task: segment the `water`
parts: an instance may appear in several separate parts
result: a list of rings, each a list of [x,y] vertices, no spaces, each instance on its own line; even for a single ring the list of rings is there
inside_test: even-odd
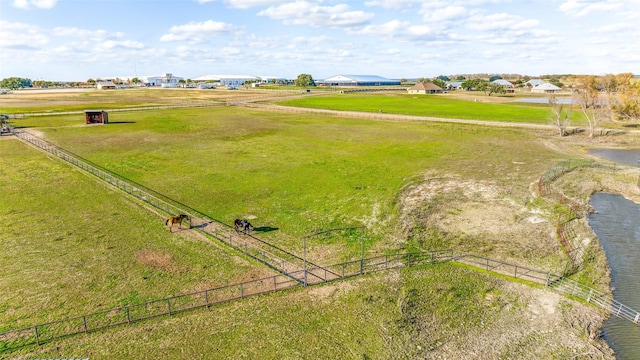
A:
[[[615,299],[635,310],[640,310],[640,205],[633,202],[620,195],[604,193],[594,193],[589,202],[597,212],[588,216],[589,223],[598,237],[605,251],[608,263],[612,273],[612,286]],[[604,338],[609,345],[616,353],[617,359],[640,359],[640,327],[627,320],[623,320],[612,315],[605,323],[603,331]]]
[[[640,166],[640,149],[624,149],[620,150],[614,149],[589,149],[588,152],[593,155],[611,160],[617,162],[624,163],[636,166]]]

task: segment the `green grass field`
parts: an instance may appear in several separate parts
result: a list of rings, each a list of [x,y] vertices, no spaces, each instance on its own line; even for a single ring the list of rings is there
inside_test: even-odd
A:
[[[366,256],[416,247],[405,239],[398,226],[399,197],[407,186],[432,177],[453,177],[491,182],[502,189],[510,200],[524,204],[530,196],[529,185],[549,167],[568,157],[545,144],[545,137],[555,136],[552,132],[537,133],[526,130],[414,121],[392,122],[254,110],[238,107],[209,107],[109,113],[110,125],[86,126],[82,114],[29,117],[12,122],[85,159],[231,225],[234,218],[252,218],[253,226],[277,228],[259,236],[291,252],[302,254],[301,236],[331,228],[366,225]],[[265,276],[270,272],[226,249],[183,234],[169,234],[163,219],[69,165],[14,139],[0,139],[0,183],[4,187],[0,202],[1,242],[6,250],[0,255],[0,331],[134,303]],[[449,265],[369,276],[360,280],[270,295],[158,320],[59,341],[40,347],[20,350],[24,355],[45,357],[216,358],[312,358],[383,359],[406,353],[408,358],[420,357],[443,344],[443,337],[470,337],[506,314],[500,312],[506,302],[514,312],[525,303],[516,295],[504,294],[499,281]],[[308,259],[323,265],[359,258],[359,238],[339,235],[308,240]],[[399,111],[415,98],[392,97]],[[171,102],[163,98],[145,100],[153,104]],[[537,338],[524,341],[524,347],[533,344]],[[366,107],[366,99],[352,106]],[[473,113],[459,108],[461,115]],[[115,101],[125,107],[125,99]]]
[[[272,273],[259,265],[249,262],[229,251],[180,234],[170,234],[164,226],[164,219],[151,213],[122,195],[107,188],[81,172],[14,139],[1,138],[0,143],[0,182],[2,186],[0,243],[4,245],[0,257],[0,332],[21,327],[112,308],[118,306],[162,298],[172,294],[181,294],[265,276]]]
[[[521,123],[551,124],[552,114],[548,104],[538,104],[511,102],[490,102],[491,98],[477,93],[478,102],[465,100],[455,95],[440,94],[434,95],[424,95],[400,93],[389,95],[382,95],[374,93],[347,93],[303,98],[281,101],[282,105],[347,111],[374,112],[382,111],[386,113],[433,117],[481,120]],[[577,110],[572,113],[572,126],[583,126],[584,122]],[[515,100],[517,97],[509,98]]]
[[[237,217],[255,216],[254,225],[279,228],[265,236],[285,248],[300,252],[300,237],[323,229],[368,224],[370,234],[379,240],[392,228],[397,197],[402,188],[431,172],[492,181],[510,188],[515,194],[526,195],[528,183],[562,156],[540,145],[535,135],[519,130],[418,122],[394,123],[311,115],[283,114],[231,108],[207,108],[114,113],[110,117],[112,123],[105,126],[83,126],[78,115],[38,117],[15,121],[15,125],[38,128],[52,142],[114,172],[199,210],[215,219],[229,224]],[[357,255],[357,247],[336,259],[323,259],[322,263],[342,261]]]

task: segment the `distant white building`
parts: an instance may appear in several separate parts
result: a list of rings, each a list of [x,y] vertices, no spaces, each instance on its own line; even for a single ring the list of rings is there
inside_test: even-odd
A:
[[[320,85],[331,86],[386,86],[401,85],[401,82],[399,80],[389,79],[379,76],[375,75],[338,75],[322,80],[315,82]]]
[[[560,92],[563,90],[561,88],[550,83],[543,83],[535,86],[531,89],[532,94],[533,93],[555,93]]]
[[[170,73],[165,73],[164,75],[156,76],[141,76],[137,78],[145,85],[148,86],[160,86],[164,87],[173,88],[178,87],[179,81],[184,79],[181,77],[174,76]]]
[[[261,84],[273,84],[284,83],[288,82],[288,79],[280,77],[270,76],[258,76]]]
[[[105,90],[116,89],[116,85],[114,82],[110,81],[100,81],[96,83],[96,88],[100,90]]]
[[[532,79],[524,83],[524,86],[528,88],[532,88],[534,87],[545,83],[543,80],[539,79]]]
[[[244,84],[249,81],[259,82],[260,81],[259,77],[244,75],[206,75],[198,77],[191,79],[196,82],[207,82],[212,81],[220,84],[226,86],[239,86]]]

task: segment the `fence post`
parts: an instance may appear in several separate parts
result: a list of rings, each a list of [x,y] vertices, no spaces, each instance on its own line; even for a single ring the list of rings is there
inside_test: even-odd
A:
[[[274,284],[274,291],[278,290],[277,289],[277,278],[275,275],[273,278],[274,282],[273,280]]]
[[[209,307],[208,294],[208,290],[205,290],[205,304],[208,309]]]
[[[34,326],[34,330],[36,338],[36,344],[39,346],[40,345],[39,340],[39,335],[37,326],[38,325]]]
[[[167,301],[168,311],[168,315],[171,316],[171,311],[170,300],[168,297]]]
[[[545,285],[545,287],[548,287],[549,285],[550,276],[550,272],[548,272],[547,275]]]
[[[87,332],[87,325],[86,316],[83,316],[83,323],[85,335]]]
[[[517,278],[517,270],[518,266],[516,265],[515,264],[514,271],[514,278],[518,279]]]
[[[127,320],[127,323],[130,324],[130,317],[129,306],[126,306],[125,308]]]
[[[590,302],[591,297],[593,292],[593,288],[591,288],[588,296],[586,300],[588,302]]]
[[[241,298],[244,298],[243,284],[241,282],[240,287],[240,292]]]

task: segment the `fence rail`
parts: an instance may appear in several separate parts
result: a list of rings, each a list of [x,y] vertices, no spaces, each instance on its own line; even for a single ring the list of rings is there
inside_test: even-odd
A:
[[[452,259],[451,252],[425,252],[379,256],[337,264],[324,267],[312,266],[306,270],[298,270],[288,274],[282,274],[256,280],[234,284],[137,304],[114,308],[89,314],[36,325],[0,333],[0,353],[29,345],[41,345],[56,339],[100,330],[162,316],[170,316],[178,313],[201,308],[208,308],[217,304],[273,292],[303,286],[300,282],[293,279],[305,276],[321,279],[308,285],[318,284],[378,271],[433,263]]]
[[[109,171],[81,157],[39,138],[18,129],[13,129],[13,133],[19,138],[78,167],[139,200],[169,215],[186,214],[190,216],[190,226],[207,234],[265,265],[282,274],[289,274],[302,267],[305,259],[249,234],[240,235],[230,226],[214,219],[203,213],[177,201],[156,192],[121,176],[117,176]],[[311,266],[318,266],[307,261]],[[302,283],[304,279],[296,279]]]
[[[317,282],[309,282],[309,285],[318,284],[375,272],[406,267],[453,261],[512,277],[537,283],[555,291],[582,299],[603,309],[615,316],[640,324],[640,312],[620,303],[607,294],[562,276],[527,267],[475,255],[463,255],[457,256],[451,251],[422,252],[384,255],[322,267],[314,266],[288,274],[283,274],[251,281],[219,287],[157,300],[110,309],[90,314],[27,327],[0,333],[0,353],[29,345],[40,345],[53,340],[74,335],[100,330],[162,316],[170,316],[177,313],[201,308],[205,308],[226,302],[287,289],[302,287],[301,282],[292,279],[304,276],[316,278],[322,280]]]

